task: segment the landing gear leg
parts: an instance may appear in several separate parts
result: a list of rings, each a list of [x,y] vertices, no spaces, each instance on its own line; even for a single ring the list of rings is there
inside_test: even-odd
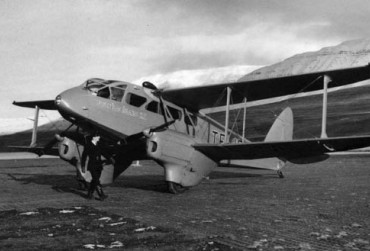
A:
[[[172,182],[168,182],[168,189],[170,193],[175,194],[179,194],[184,192],[189,189],[185,187],[184,187],[181,185],[177,183]]]
[[[280,160],[281,161],[278,161],[276,170],[277,170],[278,177],[280,178],[284,178],[284,177],[282,170],[283,166],[284,168],[285,163],[286,162],[284,162]]]

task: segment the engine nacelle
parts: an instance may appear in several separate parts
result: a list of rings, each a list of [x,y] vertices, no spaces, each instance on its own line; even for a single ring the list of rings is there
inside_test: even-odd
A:
[[[75,141],[67,137],[63,137],[61,143],[60,141],[58,149],[60,158],[67,161],[71,161],[76,158],[79,159],[81,155],[80,152],[84,151],[83,150],[83,146],[80,146],[80,149],[79,147]]]
[[[171,130],[165,130],[167,131],[153,133],[147,140],[147,154],[165,168],[165,180],[168,181],[180,184],[185,187],[194,186],[200,183],[202,179],[208,176],[212,169],[216,167],[217,163],[192,147],[193,144],[197,143],[194,139],[185,134],[176,132]]]
[[[88,182],[92,181],[91,180],[91,173],[87,170],[88,160],[89,162],[88,156],[84,162],[85,166],[82,166],[82,157],[84,150],[84,146],[79,144],[75,141],[67,137],[62,137],[58,148],[59,154],[61,159],[65,160],[72,164],[76,169],[76,173],[77,179],[81,180],[82,179]],[[111,184],[118,175],[116,174],[123,172],[129,165],[123,167],[121,161],[117,166],[116,170],[112,164],[105,164],[100,178],[100,182],[102,185]]]

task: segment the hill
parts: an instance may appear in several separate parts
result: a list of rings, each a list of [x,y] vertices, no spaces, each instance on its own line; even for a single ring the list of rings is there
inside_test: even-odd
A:
[[[327,47],[315,52],[309,52],[296,55],[280,62],[269,66],[263,67],[248,74],[239,79],[239,81],[255,80],[265,78],[270,78],[336,69],[360,66],[369,64],[370,60],[370,39],[360,39],[351,41],[344,42],[336,46]],[[306,138],[319,137],[321,130],[322,95],[317,95],[302,97],[298,96],[281,102],[273,103],[255,107],[248,108],[247,117],[247,125],[246,134],[249,139],[262,140],[266,134],[274,119],[286,106],[290,106],[293,110],[295,127],[294,132],[294,138]],[[370,87],[370,81],[363,81],[359,87],[353,87],[329,93],[328,98],[328,123],[327,128],[328,136],[346,136],[353,135],[370,134],[370,103],[369,99]],[[220,121],[224,121],[224,116],[223,112],[218,112],[211,115]],[[242,123],[241,117],[236,123],[236,130],[241,133]],[[238,111],[233,111],[234,116],[231,119],[233,122]]]
[[[357,40],[347,41],[335,46],[322,48],[321,50],[314,52],[308,52],[296,55],[275,64],[258,69],[240,78],[239,81],[253,80],[257,79],[278,77],[314,72],[360,66],[369,64],[370,60],[370,39],[359,39]]]

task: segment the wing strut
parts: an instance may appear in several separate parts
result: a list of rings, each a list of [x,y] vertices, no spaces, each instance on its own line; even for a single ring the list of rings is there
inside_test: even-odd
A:
[[[229,143],[229,136],[228,132],[229,128],[229,119],[230,103],[230,99],[231,93],[232,91],[230,87],[227,87],[227,97],[226,108],[225,125],[225,139],[224,143]]]
[[[34,123],[33,127],[31,143],[30,142],[30,147],[36,147],[37,143],[37,133],[38,125],[39,111],[40,109],[36,104],[35,108]]]
[[[331,79],[328,75],[324,75],[323,82],[323,99],[322,118],[322,123],[321,138],[328,138],[326,130],[327,120],[327,103],[328,89],[328,85],[331,81]]]
[[[244,105],[243,120],[243,124],[242,139],[243,143],[245,143],[245,138],[246,122],[246,116],[247,102],[247,98],[244,98]]]

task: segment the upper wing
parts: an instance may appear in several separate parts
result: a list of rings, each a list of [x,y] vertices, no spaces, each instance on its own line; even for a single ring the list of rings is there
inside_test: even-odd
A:
[[[354,136],[352,137],[340,137],[324,139],[309,139],[288,141],[272,142],[254,142],[242,144],[220,144],[216,145],[212,144],[197,144],[192,147],[209,157],[217,161],[227,159],[255,159],[276,157],[288,160],[318,156],[328,152],[345,151],[370,146],[370,136]]]
[[[231,95],[235,104],[243,101],[244,97],[249,101],[271,98],[302,92],[308,92],[323,89],[323,81],[315,81],[327,74],[333,80],[329,85],[330,88],[349,84],[365,80],[370,78],[370,65],[358,67],[319,72],[297,75],[288,76],[231,83],[193,87],[180,89],[164,90],[162,94],[165,99],[178,105],[189,109],[193,111],[197,111],[201,109],[217,106],[215,102],[219,101],[218,106],[226,104],[226,94],[220,101],[220,97],[226,87],[230,87],[234,90]]]
[[[43,100],[39,101],[32,101],[18,102],[14,101],[13,104],[18,106],[31,108],[35,108],[35,106],[37,106],[41,109],[50,110],[57,110],[57,108],[55,104],[55,100]]]

